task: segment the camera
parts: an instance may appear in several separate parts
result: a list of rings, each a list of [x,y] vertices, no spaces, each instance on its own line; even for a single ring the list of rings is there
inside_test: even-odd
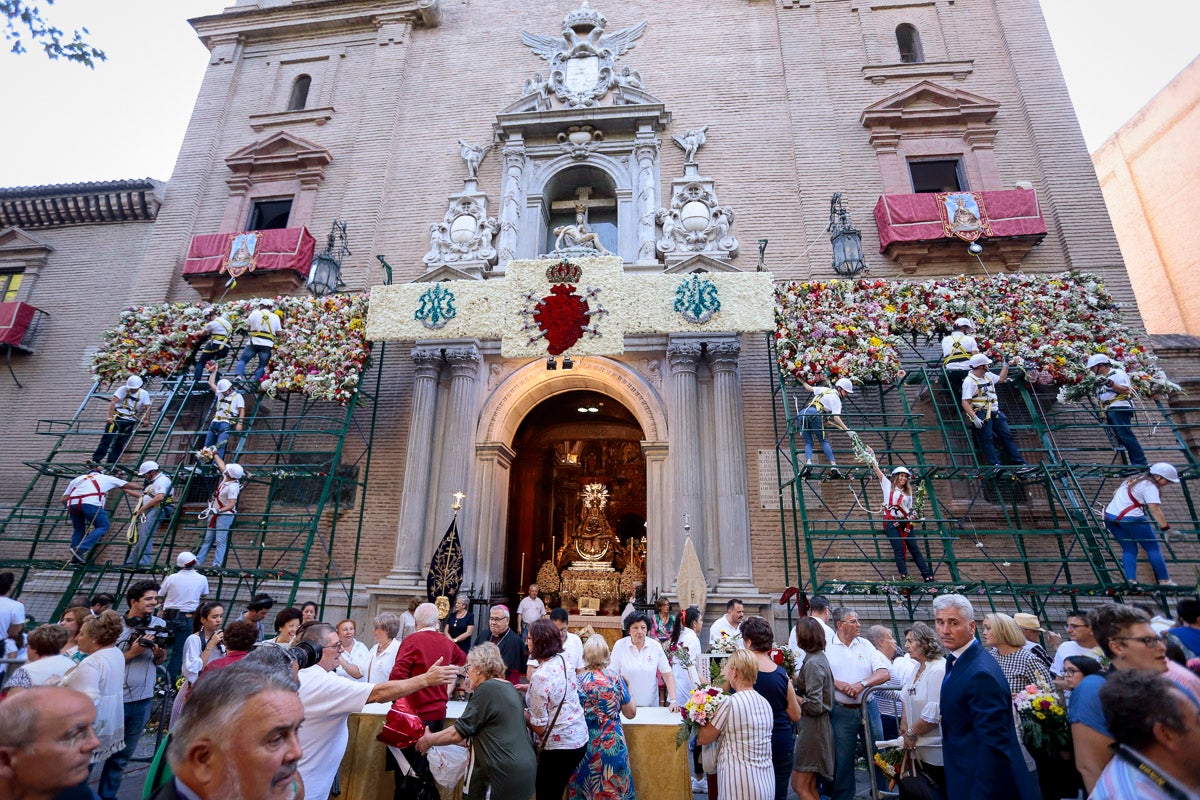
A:
[[[174,643],[175,635],[171,629],[164,627],[152,627],[152,617],[142,617],[140,618],[126,618],[126,624],[133,632],[128,641],[131,643],[136,641],[140,646],[147,649],[155,647],[168,648]]]
[[[284,650],[292,660],[298,664],[299,669],[305,669],[309,667],[314,666],[320,662],[322,655],[322,650],[312,643],[305,641],[301,641]]]

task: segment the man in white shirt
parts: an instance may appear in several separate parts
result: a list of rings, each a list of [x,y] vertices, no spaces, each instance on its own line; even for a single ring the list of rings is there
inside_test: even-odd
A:
[[[206,577],[197,571],[197,557],[189,551],[183,551],[177,556],[176,563],[179,571],[166,577],[159,590],[159,597],[162,602],[163,611],[162,616],[174,632],[175,636],[167,663],[167,667],[172,683],[177,679],[182,667],[183,647],[193,628],[193,616],[203,598],[209,594],[210,588]]]
[[[15,640],[24,628],[26,617],[26,611],[24,605],[8,596],[15,582],[15,575],[11,572],[0,573],[0,657],[5,656],[5,644],[8,639]]]
[[[105,507],[108,492],[117,488],[134,499],[140,498],[141,492],[124,480],[94,470],[72,480],[65,489],[61,501],[67,509],[73,528],[71,544],[71,564],[84,564],[89,550],[109,531],[110,523]],[[89,534],[87,530],[89,525],[93,528]]]
[[[1147,457],[1132,429],[1134,411],[1132,403],[1132,385],[1129,377],[1119,366],[1115,366],[1106,354],[1094,354],[1087,360],[1087,368],[1101,380],[1096,389],[1096,398],[1116,439],[1124,448],[1131,464],[1144,467],[1148,465]]]
[[[248,316],[249,340],[239,357],[235,372],[238,379],[243,379],[246,367],[251,358],[257,357],[258,365],[252,380],[255,387],[261,382],[272,355],[276,340],[281,331],[281,323],[275,309],[274,299],[265,298],[259,301],[259,307]]]
[[[319,662],[299,671],[300,688],[299,693],[304,710],[304,724],[298,735],[303,753],[298,766],[305,785],[305,795],[308,800],[327,800],[349,739],[348,718],[350,714],[360,712],[367,703],[389,702],[428,687],[453,684],[458,672],[454,666],[442,666],[440,660],[424,674],[407,679],[374,684],[353,681],[333,673],[343,648],[335,628],[322,622],[308,626],[300,639],[321,652]]]
[[[727,609],[725,615],[715,620],[710,628],[709,643],[709,649],[724,636],[736,640],[740,646],[741,638],[740,628],[744,617],[744,604],[740,599],[732,598],[727,601]]]
[[[970,369],[962,384],[961,402],[967,421],[973,425],[985,461],[995,467],[1001,464],[994,442],[999,441],[1010,461],[1016,465],[1026,465],[1025,460],[1019,450],[1005,415],[999,408],[995,386],[1007,380],[1009,367],[1005,360],[998,375],[987,371],[992,360],[982,353],[976,353],[968,362]]]
[[[915,674],[920,664],[907,653],[902,653],[891,630],[881,625],[874,625],[867,629],[865,636],[887,661],[889,674],[888,689],[879,691],[873,696],[878,705],[882,726],[882,738],[885,740],[898,738],[900,732],[899,721],[901,714],[901,699],[899,690],[911,676]]]
[[[1103,652],[1095,639],[1085,613],[1075,612],[1068,615],[1066,625],[1068,640],[1058,648],[1051,666],[1051,671],[1054,676],[1055,685],[1060,689],[1067,688],[1061,682],[1066,659],[1073,656],[1084,656],[1103,663]]]
[[[583,645],[579,636],[568,631],[569,615],[566,609],[558,607],[551,610],[549,616],[563,636],[563,650],[568,660],[578,672],[582,672],[584,668],[582,649]]]
[[[953,331],[941,341],[943,360],[943,366],[947,373],[952,391],[961,391],[961,384],[969,369],[969,358],[980,351],[978,345],[972,334],[975,327],[972,321],[963,316],[954,321]]]
[[[198,349],[195,362],[194,382],[198,383],[202,381],[207,364],[212,361],[221,361],[229,352],[229,339],[232,333],[232,324],[225,316],[221,315],[216,307],[208,306],[204,311],[206,322],[202,332],[206,338]]]
[[[544,602],[539,596],[539,585],[533,582],[529,587],[527,596],[522,599],[517,608],[517,612],[521,622],[521,636],[524,637],[532,624],[546,615],[546,608]]]
[[[835,690],[834,703],[830,713],[834,739],[835,771],[831,800],[853,800],[855,793],[854,761],[859,737],[864,735],[861,713],[862,693],[869,687],[884,684],[890,679],[887,659],[866,639],[859,636],[861,628],[857,612],[850,608],[840,607],[831,612],[835,635],[826,645],[825,654],[829,663]],[[871,753],[870,742],[864,742],[866,752]]]
[[[125,566],[150,567],[153,561],[153,536],[161,520],[169,519],[173,508],[171,504],[172,488],[172,480],[166,473],[162,472],[157,462],[150,460],[142,463],[137,472],[144,480],[142,495],[136,513],[143,518],[137,529],[137,538],[125,560]]]
[[[126,448],[128,441],[139,426],[148,422],[152,406],[150,395],[143,388],[143,379],[136,375],[130,375],[124,384],[115,390],[107,410],[106,427],[100,441],[91,458],[91,463],[98,464],[107,457],[109,466],[116,464]]]
[[[828,599],[820,595],[814,595],[809,601],[809,608],[808,615],[819,623],[825,635],[825,640],[827,644],[833,640],[834,632],[829,623],[831,609]],[[796,626],[793,626],[789,635],[789,647],[795,654],[797,671],[802,664],[806,654],[797,642]]]
[[[226,379],[216,380],[216,364],[212,363],[208,383],[216,397],[216,404],[204,444],[205,448],[216,448],[216,455],[224,459],[231,428],[240,434],[243,430],[246,409],[243,395],[235,389],[230,381]]]

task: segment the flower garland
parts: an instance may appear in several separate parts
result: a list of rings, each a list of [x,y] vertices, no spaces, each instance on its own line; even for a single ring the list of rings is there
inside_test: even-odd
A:
[[[370,352],[364,329],[369,297],[364,293],[330,295],[322,298],[282,297],[275,302],[284,324],[260,388],[273,397],[282,392],[301,392],[313,398],[347,403],[354,396]],[[92,358],[92,373],[107,383],[123,379],[126,375],[167,376],[182,371],[194,347],[203,337],[204,320],[201,306],[176,303],[132,307],[122,311],[115,327],[104,334],[104,345]],[[220,313],[232,323],[234,331],[245,329],[247,319],[256,306],[254,300],[238,300],[218,305]]]
[[[962,315],[977,323],[975,338],[982,352],[1006,356],[1014,366],[1023,365],[1031,383],[1061,385],[1060,400],[1078,400],[1088,395],[1086,357],[1093,353],[1105,353],[1125,368],[1135,391],[1142,395],[1163,395],[1181,391],[1158,367],[1156,357],[1123,322],[1115,302],[1097,276],[1074,271],[1056,275],[1007,274],[988,277],[967,276],[918,282],[862,279],[856,281],[790,282],[776,286],[776,341],[780,370],[808,382],[847,376],[860,381],[892,382],[898,378],[900,336],[931,340],[949,331],[954,319]]]

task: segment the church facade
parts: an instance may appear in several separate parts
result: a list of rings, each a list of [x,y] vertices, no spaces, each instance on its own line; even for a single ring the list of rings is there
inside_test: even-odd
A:
[[[1076,270],[1097,272],[1135,320],[1133,291],[1036,0],[714,0],[538,3],[425,0],[240,0],[220,15],[191,21],[212,55],[179,158],[154,220],[132,256],[110,265],[98,250],[95,267],[124,276],[112,310],[88,314],[82,287],[49,290],[48,275],[61,265],[56,250],[21,298],[52,313],[37,354],[19,364],[26,387],[0,386],[0,404],[24,409],[1,422],[4,440],[35,448],[34,418],[68,414],[90,382],[82,365],[119,304],[215,300],[224,283],[184,269],[194,237],[266,228],[307,229],[320,243],[334,222],[344,222],[352,245],[341,271],[347,290],[366,290],[384,283],[381,256],[397,284],[475,286],[482,299],[499,296],[524,264],[554,265],[565,255],[592,257],[616,270],[597,300],[637,312],[641,278],[674,288],[691,280],[725,288],[768,271],[775,280],[835,278],[829,254],[830,197],[838,192],[860,234],[872,278]],[[692,539],[713,603],[735,596],[760,606],[784,588],[768,350],[769,302],[721,288],[733,297],[716,323],[700,297],[686,323],[650,320],[613,330],[603,348],[587,339],[556,349],[548,336],[532,350],[503,344],[533,323],[500,315],[458,337],[438,323],[436,302],[414,333],[390,335],[362,545],[357,557],[360,608],[394,607],[419,590],[458,491],[466,583],[479,595],[512,597],[549,562],[568,570],[561,548],[590,516],[584,487],[603,485],[620,570],[640,569],[647,594],[672,593],[685,537]],[[921,195],[970,193],[1024,225],[990,238],[977,260],[962,241],[905,233],[927,220]],[[250,274],[227,297],[302,292],[303,275]],[[7,446],[0,462],[12,474],[26,458]],[[7,250],[0,232],[0,267],[19,258]],[[16,216],[4,224],[29,233]]]

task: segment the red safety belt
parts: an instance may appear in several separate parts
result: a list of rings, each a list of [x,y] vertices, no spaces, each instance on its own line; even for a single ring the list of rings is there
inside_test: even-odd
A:
[[[889,493],[888,500],[884,507],[885,520],[890,521],[894,521],[898,519],[904,520],[904,522],[896,523],[896,527],[900,531],[902,539],[906,537],[911,529],[911,524],[908,520],[908,515],[903,506],[895,502],[897,491],[893,489]],[[903,498],[903,493],[899,493],[902,500]],[[899,516],[895,516],[893,512],[897,512]]]
[[[97,481],[89,475],[85,475],[85,480],[91,483],[95,491],[80,495],[73,495],[68,498],[68,508],[78,509],[82,507],[84,498],[97,497],[102,501],[97,505],[102,505],[106,494],[101,490]]]
[[[1116,517],[1116,521],[1120,521],[1125,516],[1136,509],[1140,510],[1144,508],[1144,504],[1137,501],[1132,494],[1131,484],[1128,481],[1125,485],[1126,492],[1131,504],[1120,512]]]

